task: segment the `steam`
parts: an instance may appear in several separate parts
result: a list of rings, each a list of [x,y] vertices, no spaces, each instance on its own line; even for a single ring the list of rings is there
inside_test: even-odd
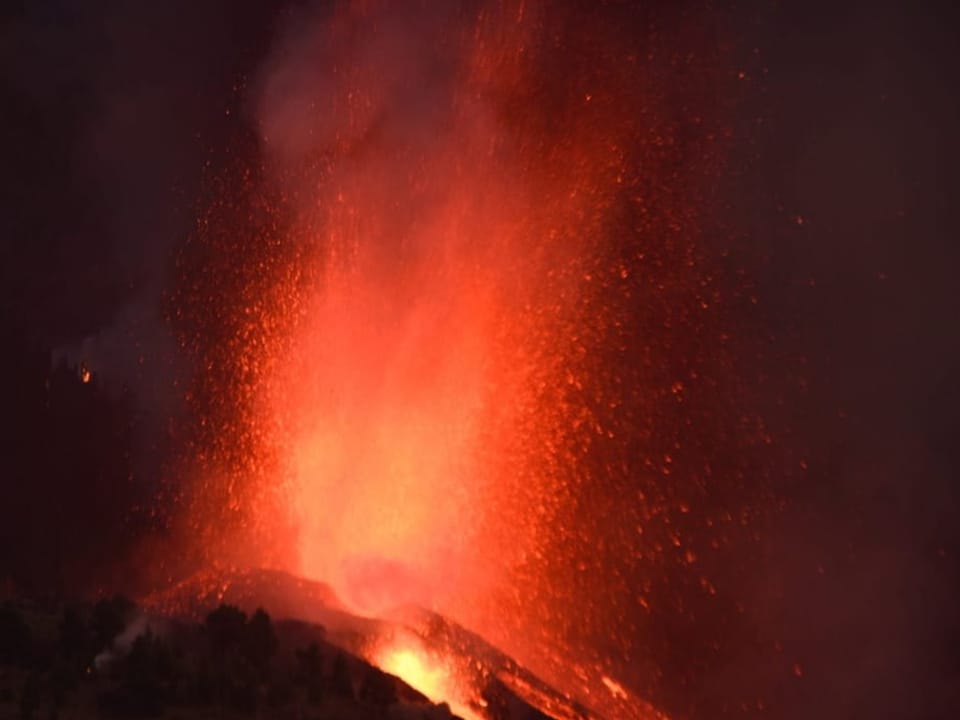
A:
[[[124,629],[112,642],[110,646],[96,655],[94,659],[94,668],[99,671],[103,670],[116,660],[128,654],[137,638],[148,632],[156,632],[163,627],[164,623],[161,619],[138,613],[129,621]]]

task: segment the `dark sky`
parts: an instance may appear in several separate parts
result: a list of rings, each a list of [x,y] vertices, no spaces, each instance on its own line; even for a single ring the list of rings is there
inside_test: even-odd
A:
[[[233,125],[226,109],[236,102],[236,89],[266,50],[276,9],[272,3],[248,3],[242,9],[226,2],[140,4],[113,0],[78,1],[4,3],[0,44],[0,122],[5,162],[0,180],[2,251],[0,293],[4,330],[19,346],[40,348],[74,364],[83,359],[113,394],[129,387],[135,400],[134,444],[138,476],[155,483],[164,450],[160,439],[180,410],[172,384],[182,380],[185,370],[163,316],[162,297],[170,278],[171,253],[193,225],[201,175]]]
[[[162,283],[169,249],[191,221],[191,210],[206,153],[216,145],[234,86],[255,63],[269,37],[269,9],[238,10],[226,2],[142,4],[98,0],[91,2],[5,3],[1,51],[3,58],[3,122],[6,159],[2,186],[8,238],[3,248],[21,263],[4,262],[4,272],[20,276],[4,284],[31,331],[49,344],[73,343],[116,325],[127,326],[143,321]],[[140,302],[138,317],[120,317]],[[114,349],[130,353],[119,341]]]
[[[764,72],[755,112],[764,122],[755,129],[757,161],[734,202],[747,203],[755,237],[769,259],[758,267],[762,296],[766,298],[770,332],[790,357],[803,359],[808,386],[806,400],[790,408],[790,419],[814,459],[802,483],[788,489],[791,504],[771,546],[768,592],[785,596],[771,603],[772,617],[813,662],[793,716],[948,717],[957,710],[958,615],[955,610],[960,532],[957,527],[959,345],[953,314],[957,305],[955,271],[958,261],[955,170],[958,158],[957,15],[954,10],[903,3],[783,3],[758,13],[751,31],[761,52],[751,70]]]
[[[757,573],[756,612],[771,627],[781,628],[803,662],[807,681],[784,689],[788,717],[952,717],[960,698],[960,618],[956,612],[960,543],[957,508],[960,335],[956,330],[957,212],[960,14],[945,4],[750,2],[715,10],[737,44],[748,89],[739,108],[727,202],[755,255],[750,271],[764,300],[763,316],[774,356],[803,367],[806,389],[798,403],[774,411],[794,432],[810,466],[804,480],[784,489],[791,505],[768,541],[767,564]],[[256,69],[270,41],[277,3],[72,1],[6,2],[0,12],[0,331],[8,357],[38,347],[90,362],[107,387],[129,386],[140,422],[136,466],[156,461],[150,440],[175,409],[169,389],[181,368],[161,316],[160,297],[170,272],[169,252],[189,229],[205,161],[215,157],[233,123],[237,84]],[[744,676],[762,674],[759,659],[746,658],[713,683],[746,683]],[[19,417],[15,401],[5,422]]]

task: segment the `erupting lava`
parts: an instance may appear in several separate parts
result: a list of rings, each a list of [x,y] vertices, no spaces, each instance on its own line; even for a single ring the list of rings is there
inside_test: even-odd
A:
[[[424,3],[415,8],[358,0],[308,20],[296,15],[248,96],[255,98],[257,146],[237,155],[180,259],[184,283],[175,320],[201,371],[188,399],[198,408],[196,482],[189,495],[190,536],[213,561],[275,566],[328,582],[351,609],[373,615],[407,603],[435,609],[482,633],[572,696],[615,717],[643,717],[629,708],[628,695],[655,687],[655,673],[636,661],[650,604],[675,567],[690,568],[710,541],[716,549],[746,528],[741,515],[710,506],[714,468],[743,479],[732,449],[756,435],[748,418],[728,426],[713,419],[726,400],[731,338],[725,323],[723,274],[703,249],[701,224],[722,154],[716,111],[716,54],[709,32],[694,19],[671,31],[653,27],[641,12],[550,2]],[[435,699],[458,699],[443,666],[405,646],[383,648],[379,661]],[[694,506],[711,535],[687,538]],[[691,587],[707,598],[711,580],[694,569]]]
[[[383,670],[399,677],[434,702],[446,702],[454,713],[466,720],[484,720],[470,706],[477,703],[476,690],[466,681],[458,676],[455,668],[445,659],[431,655],[416,638],[411,638],[386,642],[374,652],[372,660]]]

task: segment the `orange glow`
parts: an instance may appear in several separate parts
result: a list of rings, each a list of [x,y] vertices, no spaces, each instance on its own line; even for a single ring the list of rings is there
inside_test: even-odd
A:
[[[627,699],[628,695],[626,691],[620,683],[606,676],[602,676],[601,680],[614,698],[623,699]]]
[[[470,706],[478,702],[475,691],[457,677],[452,667],[438,658],[432,657],[412,640],[408,642],[388,643],[377,650],[371,660],[383,670],[398,677],[435,703],[446,702],[454,713],[467,720],[483,720],[483,716]]]
[[[642,631],[674,569],[695,567],[698,589],[706,555],[687,537],[716,465],[735,478],[750,477],[726,432],[747,443],[754,425],[714,421],[732,393],[723,382],[733,341],[722,320],[726,299],[715,269],[704,259],[699,222],[716,188],[722,129],[710,120],[713,72],[695,23],[686,20],[667,52],[657,31],[642,48],[615,15],[563,8],[563,3],[505,0],[446,10],[446,2],[399,13],[386,1],[340,3],[321,21],[290,27],[251,89],[257,136],[253,157],[197,222],[195,267],[184,261],[180,342],[194,353],[199,379],[187,397],[202,417],[184,533],[209,561],[275,567],[329,583],[349,610],[374,616],[410,603],[436,610],[484,636],[565,693],[615,718],[650,718],[631,693],[656,685],[656,672],[635,670],[645,640]],[[433,698],[449,700],[444,666],[402,645],[378,654],[379,662]],[[732,522],[709,532],[713,541],[740,530]]]
[[[571,423],[592,435],[603,431],[586,408],[567,409],[550,388],[583,389],[571,360],[588,350],[582,315],[600,284],[596,258],[582,249],[602,240],[597,234],[627,168],[621,147],[628,108],[595,92],[586,106],[580,93],[545,137],[535,115],[507,123],[495,117],[500,102],[525,102],[531,69],[512,53],[538,28],[539,14],[518,4],[517,18],[482,13],[473,27],[453,25],[456,45],[424,51],[417,43],[425,17],[396,17],[376,2],[347,5],[293,53],[324,47],[342,58],[345,71],[311,69],[291,91],[301,66],[282,67],[266,77],[261,102],[266,157],[284,186],[301,195],[291,235],[302,238],[297,270],[270,288],[276,307],[264,309],[271,323],[285,326],[257,366],[270,368],[253,390],[251,406],[258,438],[276,463],[276,473],[259,485],[278,488],[281,509],[292,528],[292,540],[278,542],[278,560],[298,573],[330,583],[351,609],[375,614],[409,602],[443,610],[471,625],[490,622],[490,612],[534,557],[542,557],[558,505],[573,488],[561,472]],[[455,75],[422,102],[417,63],[429,61],[457,67]],[[389,47],[357,41],[370,23],[390,25]],[[335,131],[287,107],[308,98],[319,103],[325,123],[334,122]],[[263,527],[277,523],[276,505],[254,504],[252,522]],[[301,170],[299,154],[315,146],[331,158],[321,166]],[[366,141],[376,123],[386,123],[388,137]],[[333,89],[330,97],[315,98],[315,84]],[[401,66],[385,72],[384,59]]]
[[[339,161],[322,168],[301,235],[310,239],[306,259],[314,283],[296,295],[297,320],[256,406],[262,424],[274,426],[289,512],[296,531],[297,571],[330,583],[355,610],[375,613],[409,602],[444,609],[472,623],[488,621],[483,603],[542,548],[555,503],[571,488],[549,468],[562,461],[561,438],[570,422],[592,429],[597,421],[586,413],[571,419],[546,390],[552,387],[583,387],[569,366],[570,357],[584,351],[580,314],[595,289],[593,260],[581,250],[592,242],[625,170],[618,124],[628,109],[594,95],[585,109],[578,93],[555,137],[528,137],[525,118],[512,128],[493,118],[499,96],[525,98],[530,69],[510,53],[536,28],[537,14],[517,5],[519,24],[494,15],[481,15],[475,28],[455,28],[460,45],[440,53],[442,60],[459,64],[459,78],[436,103],[419,109],[416,120],[437,132],[405,127],[408,109],[389,104],[411,79],[390,74],[353,39],[368,22],[396,23],[393,52],[416,54],[417,23],[359,3],[343,11],[312,41],[338,49],[350,70],[321,81],[343,89],[327,109],[341,122],[328,148]],[[288,145],[305,132],[301,117],[292,122],[268,80],[264,96],[267,136],[283,138],[267,148],[270,158],[286,166]],[[397,125],[393,139],[363,144],[373,120]]]

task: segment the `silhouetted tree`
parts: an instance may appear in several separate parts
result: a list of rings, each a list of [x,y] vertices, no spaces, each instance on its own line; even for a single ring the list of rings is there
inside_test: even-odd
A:
[[[78,685],[78,674],[76,668],[69,662],[62,658],[55,661],[49,673],[49,688],[54,710],[58,709],[64,705],[68,697]]]
[[[269,616],[263,609],[258,608],[248,622],[244,631],[243,644],[242,648],[245,656],[262,676],[267,671],[271,659],[276,649],[276,636]]]
[[[32,720],[41,703],[41,683],[40,678],[35,672],[31,672],[26,676],[21,690],[19,708],[19,712],[21,720]]]
[[[92,655],[91,649],[92,644],[90,631],[79,609],[73,606],[68,606],[64,610],[59,627],[59,645],[63,657],[76,664],[84,667],[90,662]]]
[[[122,595],[118,594],[110,598],[105,598],[98,601],[94,606],[91,618],[91,628],[94,638],[95,650],[99,652],[111,646],[114,640],[125,628],[132,614],[135,607],[132,601]]]
[[[368,666],[364,675],[360,688],[360,698],[374,705],[382,708],[397,702],[398,698],[395,679],[373,666]]]
[[[342,652],[338,652],[334,659],[332,667],[330,687],[333,694],[338,697],[352,699],[354,698],[354,692],[352,680],[347,664],[346,658]]]
[[[294,699],[294,688],[289,678],[282,675],[272,681],[268,687],[266,700],[269,707],[276,709],[288,704]]]
[[[223,604],[208,615],[204,627],[215,661],[212,667],[212,677],[217,703],[222,708],[228,705],[238,711],[251,712],[257,708],[263,681],[268,673],[270,658],[275,650],[276,641],[269,616],[260,609],[248,623],[246,614],[234,606]]]
[[[324,695],[323,660],[317,643],[312,643],[306,648],[296,650],[297,667],[297,678],[306,687],[308,703],[318,703]]]
[[[160,637],[156,635],[149,629],[135,639],[128,654],[123,658],[118,667],[119,685],[112,691],[101,697],[100,708],[106,713],[123,717],[155,717],[161,714],[172,697],[176,678],[174,661],[170,650]]]
[[[217,698],[217,684],[210,667],[205,660],[201,660],[198,665],[196,671],[191,679],[191,683],[189,689],[190,695],[193,701],[201,705],[208,705],[213,703]]]
[[[30,629],[19,610],[10,603],[5,603],[0,608],[0,665],[9,665],[24,666],[29,663],[32,653],[32,635]]]
[[[208,614],[204,626],[205,631],[212,647],[216,653],[223,655],[238,649],[243,641],[246,623],[246,614],[236,607],[231,605],[221,604],[217,609]]]
[[[259,685],[255,669],[242,658],[234,658],[234,662],[228,663],[227,668],[228,673],[225,679],[223,701],[235,710],[245,713],[254,713],[259,705]]]

